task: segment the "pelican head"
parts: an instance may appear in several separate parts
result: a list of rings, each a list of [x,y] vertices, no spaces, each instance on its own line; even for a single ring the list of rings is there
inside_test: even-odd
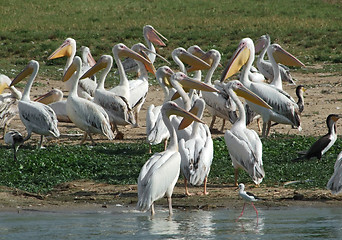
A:
[[[30,60],[28,64],[22,72],[17,75],[11,83],[10,86],[13,86],[22,80],[27,76],[32,74],[34,71],[38,72],[39,68],[39,64],[38,62],[34,60]]]
[[[269,46],[267,50],[268,54],[272,54],[274,58],[277,63],[281,63],[288,66],[294,66],[305,67],[305,65],[299,60],[291,54],[285,50],[278,44],[273,44]]]
[[[195,45],[188,48],[188,52],[200,58],[200,59],[204,61],[211,66],[212,66],[216,59],[216,63],[218,61],[218,66],[222,67],[222,66],[219,62],[221,60],[221,56],[220,52],[214,49],[212,49],[206,52],[203,51],[199,46]],[[188,71],[189,72],[190,72],[194,71],[192,66],[186,70]]]
[[[192,71],[209,69],[210,67],[210,65],[204,61],[187,51],[183,48],[181,47],[177,47],[179,48],[174,49],[172,53],[173,56],[178,56],[179,59],[183,62],[191,66],[192,67]]]
[[[47,105],[54,102],[61,101],[63,98],[63,92],[61,90],[57,89],[52,89],[52,90],[45,94],[35,99],[34,101],[40,102]]]
[[[169,102],[164,103],[162,107],[162,111],[165,111],[168,117],[171,115],[175,115],[183,117],[182,124],[179,125],[178,129],[180,130],[185,128],[190,125],[193,121],[198,121],[196,122],[204,123],[203,121],[193,114],[180,107],[175,103],[171,101],[167,101]]]
[[[80,79],[82,79],[87,78],[92,76],[96,73],[105,68],[109,65],[107,64],[113,64],[113,57],[109,55],[102,55],[100,59],[96,62],[94,66],[93,66],[86,72],[82,75]]]
[[[112,50],[114,56],[123,57],[128,57],[134,59],[143,63],[146,65],[151,65],[151,62],[147,59],[141,55],[132,50],[122,43],[119,43],[114,46]]]
[[[156,72],[157,79],[161,78],[161,84],[165,85],[166,87],[171,88],[172,86],[171,82],[170,81],[171,76],[175,73],[173,71],[170,67],[166,66],[162,66],[161,68],[160,66]]]
[[[227,88],[231,88],[238,96],[245,98],[245,99],[258,105],[268,109],[272,109],[272,107],[268,104],[261,98],[257,95],[245,87],[240,81],[236,80],[231,80],[233,81],[229,81],[226,86]]]
[[[201,91],[216,92],[220,92],[217,89],[205,83],[194,79],[181,72],[176,72],[178,73],[174,73],[171,77],[171,83],[175,81],[177,82],[183,87],[191,89],[196,89]]]
[[[249,38],[245,38],[241,40],[237,49],[229,61],[225,69],[222,74],[221,78],[221,82],[225,80],[239,71],[242,67],[244,65],[249,61],[253,62],[254,60],[254,56],[255,52],[254,45],[253,41]]]
[[[143,33],[144,37],[148,39],[151,42],[160,46],[166,46],[166,44],[161,40],[164,39],[166,41],[168,41],[167,38],[166,38],[156,30],[150,25],[145,25],[143,29]]]
[[[270,44],[270,36],[268,34],[264,34],[266,35],[262,35],[256,42],[255,47],[255,53],[258,53],[259,52]]]
[[[63,82],[65,82],[70,79],[73,74],[82,66],[82,61],[80,57],[76,56],[73,60],[73,61],[69,67],[66,71],[62,79]],[[78,80],[76,77],[75,80]]]
[[[67,38],[63,43],[63,44],[58,47],[48,58],[48,60],[49,60],[66,56],[69,57],[70,57],[75,54],[76,46],[76,41],[72,38]]]
[[[81,46],[80,50],[81,52],[82,60],[83,62],[87,62],[91,68],[93,66],[97,63],[96,62],[93,57],[91,53],[89,48],[85,46]]]

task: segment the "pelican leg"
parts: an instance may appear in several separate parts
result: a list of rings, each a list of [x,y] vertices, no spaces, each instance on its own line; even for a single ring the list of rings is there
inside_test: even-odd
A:
[[[16,155],[17,149],[14,143],[13,145],[13,149],[14,157],[14,161],[17,161],[17,159]]]
[[[27,132],[27,135],[23,141],[24,142],[28,140],[29,138],[30,140],[31,135],[31,131]]]
[[[259,133],[263,132],[262,131],[261,125],[260,118],[257,118],[257,124]]]
[[[239,170],[240,169],[236,168],[234,173],[235,179],[234,186],[237,187],[238,185],[238,174]]]
[[[151,146],[153,145],[149,144],[149,152],[147,153],[151,154],[152,152]]]
[[[265,136],[266,138],[269,134],[271,126],[271,121],[268,121],[267,123],[267,127],[266,136]]]
[[[124,134],[120,131],[119,130],[116,124],[114,123],[113,122],[113,127],[114,129],[117,133],[114,139],[118,140],[122,140],[124,138]]]
[[[154,216],[155,215],[154,204],[155,203],[152,203],[151,208],[151,216]]]
[[[236,220],[236,221],[239,220],[239,219],[243,214],[245,206],[246,203],[244,203],[242,211],[240,215]]]
[[[165,139],[164,142],[164,151],[165,151],[167,147],[168,139]]]
[[[167,197],[169,209],[169,216],[172,216],[173,215],[172,208],[172,201],[171,196],[169,196]]]
[[[134,127],[132,128],[139,128],[140,127],[139,122],[138,116],[138,112],[137,109],[134,113],[135,120],[135,124],[131,125]]]
[[[80,143],[80,145],[84,144],[85,140],[86,142],[87,137],[87,133],[85,131],[82,139]]]
[[[187,187],[187,180],[184,176],[184,180],[185,192],[186,196],[192,196],[191,192],[190,194]]]
[[[204,195],[208,195],[210,193],[208,192],[207,191],[207,175],[204,180],[204,189],[203,193]]]
[[[209,129],[212,130],[213,129],[216,118],[215,114],[214,116],[213,114],[212,118]]]
[[[224,118],[222,124],[220,131],[221,132],[225,131],[224,130],[226,120]]]
[[[88,133],[89,136],[91,140],[92,144],[92,145],[96,145],[96,144],[92,137],[90,133]]]
[[[42,144],[44,136],[42,134],[40,140],[38,147],[36,148],[38,149],[42,149]]]

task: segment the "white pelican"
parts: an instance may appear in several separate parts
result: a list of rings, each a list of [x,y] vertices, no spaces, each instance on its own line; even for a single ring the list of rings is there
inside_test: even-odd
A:
[[[16,161],[17,159],[16,154],[20,146],[23,144],[24,140],[24,139],[22,135],[19,131],[12,129],[11,129],[4,135],[4,139],[5,143],[9,145],[13,148],[14,160]]]
[[[213,129],[216,118],[217,116],[223,119],[221,130],[222,133],[225,125],[225,121],[228,120],[232,123],[236,122],[237,117],[235,104],[223,90],[219,92],[202,92],[202,97],[205,101],[208,109],[211,114],[212,118],[209,128]],[[204,81],[206,84],[213,86],[212,81],[212,77],[216,68],[220,65],[221,55],[217,50],[213,49],[210,50],[205,53],[201,48],[195,45],[188,49],[189,52],[200,58],[210,64],[211,66],[206,75]],[[223,84],[216,80],[214,87],[220,90],[223,88]]]
[[[181,47],[178,47],[172,51],[172,57],[174,61],[179,67],[181,72],[187,74],[187,70],[184,64],[185,63],[190,65],[192,71],[208,69],[210,68],[210,65],[194,55],[188,52],[188,51]]]
[[[114,135],[111,129],[108,116],[105,110],[100,106],[86,99],[81,98],[77,95],[77,91],[78,81],[81,76],[81,71],[82,61],[80,57],[76,56],[70,66],[65,73],[62,80],[67,81],[73,76],[72,80],[73,84],[68,96],[66,106],[67,113],[71,121],[79,128],[85,132],[83,140],[81,141],[81,145],[86,139],[88,134],[93,144],[95,143],[91,135],[92,133],[96,133],[104,135],[110,140],[114,139]]]
[[[304,155],[295,159],[293,159],[293,161],[297,161],[305,159],[310,159],[314,157],[318,158],[320,160],[325,153],[332,147],[337,139],[337,130],[336,123],[338,119],[342,118],[342,115],[338,114],[331,114],[327,117],[326,122],[328,129],[328,133],[317,140]]]
[[[166,127],[161,115],[160,112],[162,105],[156,106],[153,104],[151,104],[148,109],[146,115],[146,131],[147,141],[149,144],[149,153],[151,153],[151,145],[155,145],[161,143],[164,139],[164,144],[165,150],[167,145],[167,140],[169,137],[169,132]],[[170,100],[169,89],[164,83],[170,81],[168,80],[164,81],[164,77],[170,79],[171,75],[174,73],[169,66],[161,66],[156,72],[156,79],[162,89],[164,93],[164,103]]]
[[[75,56],[76,52],[76,41],[72,38],[67,38],[60,47],[55,50],[48,58],[48,60],[50,60],[66,56],[67,57],[67,61],[63,71],[63,76],[71,64]],[[91,100],[95,90],[97,86],[96,82],[89,78],[87,78],[79,81],[77,90],[78,96]],[[66,85],[69,91],[71,90],[73,80],[71,80],[66,82]],[[82,72],[87,70],[90,67],[86,66],[84,70],[82,70]],[[88,57],[92,59],[92,56]],[[77,76],[75,76],[71,78],[75,78]]]
[[[150,50],[147,54],[148,58],[151,62],[153,64],[155,60],[156,56],[156,50],[153,44],[155,44],[161,46],[166,46],[162,39],[166,41],[168,41],[165,37],[156,30],[150,25],[145,25],[143,28],[143,35],[148,48]],[[126,73],[133,72],[137,72],[139,76],[140,74],[140,70],[137,64],[133,59],[129,58],[128,58],[123,61],[123,63],[124,69]]]
[[[263,119],[263,125],[262,136],[266,137],[269,133],[271,122],[272,121],[284,124],[292,125],[300,130],[300,121],[298,105],[293,100],[288,97],[289,95],[273,86],[268,85],[268,84],[252,82],[249,80],[247,72],[248,72],[254,60],[255,55],[254,52],[254,46],[253,41],[249,38],[245,38],[241,40],[238,48],[229,62],[221,77],[221,81],[223,81],[237,72],[244,65],[245,65],[242,71],[241,81],[246,87],[259,96],[270,105],[273,109],[268,109],[260,107],[248,101],[247,101],[252,110],[260,114]],[[287,65],[297,64],[292,58],[282,52],[278,52],[278,55],[283,57],[287,63]]]
[[[276,60],[281,61],[283,60],[281,59],[275,59],[287,55],[290,59],[291,57],[292,64],[291,62],[292,65],[301,66],[305,66],[305,65],[292,55],[283,49],[280,45],[276,44],[271,44],[267,49],[268,57],[269,55],[269,60],[272,66],[273,72],[273,79],[271,83],[270,84],[281,90],[283,89],[282,85],[282,81],[280,67]],[[279,56],[279,54],[280,53],[283,55]]]
[[[251,202],[251,204],[256,212],[257,219],[258,217],[258,212],[256,208],[253,203],[254,202],[259,200],[259,198],[253,194],[245,191],[245,185],[242,183],[240,183],[238,187],[239,187],[239,196],[245,201],[243,207],[242,211],[240,215],[237,219],[238,220],[243,214],[246,202],[246,201]]]
[[[303,95],[306,90],[304,86],[302,85],[300,85],[296,87],[296,95],[298,98],[297,104],[299,108],[299,112],[302,113],[304,109],[304,99]]]
[[[209,174],[212,161],[213,157],[213,142],[211,136],[210,130],[206,124],[202,124],[202,129],[200,127],[200,123],[194,122],[192,127],[192,131],[189,139],[185,141],[185,139],[181,139],[179,142],[179,151],[181,155],[181,171],[184,177],[185,193],[187,196],[191,195],[188,190],[187,185],[188,180],[190,184],[198,186],[204,183],[204,187],[203,194],[206,195],[208,194],[206,186],[207,186],[207,178]],[[190,112],[194,113],[198,118],[202,118],[205,107],[205,101],[199,97],[195,102]],[[201,129],[203,133],[200,133]]]
[[[93,57],[90,51],[89,47],[83,46],[81,46],[80,51],[81,51],[82,67],[82,72],[86,72],[88,70],[96,64],[96,62]],[[95,75],[94,75],[90,77],[96,84],[97,82],[97,80]]]
[[[63,93],[61,90],[57,89],[53,89],[47,93],[43,95],[42,95],[33,101],[37,101],[46,104],[53,109],[57,117],[58,121],[58,122],[62,122],[71,123],[71,121],[68,116],[66,110],[66,101],[63,97]]]
[[[334,168],[334,172],[327,184],[327,189],[329,190],[334,194],[338,194],[342,189],[342,152],[340,152],[335,163]]]
[[[265,175],[262,160],[262,143],[257,133],[253,130],[246,128],[246,117],[243,105],[237,96],[238,95],[264,108],[272,108],[255,94],[249,90],[238,80],[232,80],[225,85],[225,90],[236,104],[239,112],[239,117],[230,130],[226,130],[224,137],[230,156],[232,160],[232,164],[235,170],[235,185],[237,187],[238,169],[241,168],[247,172],[254,182],[255,184],[259,185]]]
[[[97,89],[95,90],[94,99],[93,101],[97,104],[103,107],[106,111],[108,115],[111,124],[113,124],[115,129],[117,132],[116,139],[123,139],[123,133],[119,131],[117,125],[130,125],[135,123],[135,121],[132,110],[126,98],[123,97],[105,89],[104,84],[107,76],[111,69],[113,64],[113,60],[112,56],[108,55],[103,55],[94,66],[85,73],[81,78],[89,76],[102,69],[105,68],[99,78],[98,83]]]
[[[168,200],[169,208],[169,215],[172,215],[172,205],[171,198],[174,187],[178,179],[180,170],[181,157],[178,151],[178,141],[175,129],[171,123],[169,118],[172,113],[181,116],[189,120],[188,125],[193,121],[203,122],[194,115],[179,107],[173,102],[170,101],[163,104],[161,111],[165,124],[170,133],[170,141],[166,150],[162,152],[154,154],[144,165],[141,170],[138,179],[138,198],[137,209],[144,211],[151,209],[151,215],[155,215],[154,206],[154,202],[166,195]]]
[[[255,51],[256,53],[260,51],[261,49],[261,52],[258,57],[256,62],[258,70],[265,76],[265,78],[272,82],[274,78],[274,73],[272,65],[270,61],[264,59],[267,49],[270,46],[271,42],[270,37],[267,33],[266,35],[262,35],[257,41],[255,47]],[[291,84],[295,84],[290,73],[289,68],[285,66],[280,64],[279,67],[282,81],[285,81],[290,83]],[[270,58],[269,54],[268,57]]]
[[[52,136],[58,138],[60,135],[59,131],[57,127],[57,119],[56,115],[52,109],[48,106],[39,102],[31,101],[29,96],[30,92],[33,82],[37,75],[39,68],[39,64],[36,60],[31,60],[23,71],[15,77],[10,86],[12,86],[16,84],[30,74],[31,74],[29,79],[24,90],[22,97],[18,104],[19,114],[21,120],[25,126],[27,131],[27,135],[24,139],[24,141],[28,140],[31,136],[32,132],[42,135],[38,147],[42,148],[43,136]]]
[[[7,127],[12,119],[19,113],[18,106],[19,100],[21,99],[22,95],[20,91],[18,90],[13,86],[9,87],[11,83],[11,82],[10,78],[5,75],[1,74],[0,75],[0,126],[3,130],[3,137],[7,131]],[[2,93],[4,89],[9,88],[11,93]]]

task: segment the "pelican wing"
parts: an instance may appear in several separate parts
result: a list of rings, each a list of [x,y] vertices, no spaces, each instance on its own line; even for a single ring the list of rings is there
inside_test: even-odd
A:
[[[27,128],[33,129],[33,131],[43,135],[52,135],[55,137],[59,137],[60,133],[57,127],[57,119],[56,115],[52,109],[48,106],[44,104],[37,102],[29,101],[31,102],[20,101],[18,105],[20,117],[22,121]]]
[[[338,156],[334,166],[334,172],[327,184],[327,189],[332,190],[330,191],[334,194],[338,194],[342,189],[342,156],[341,152]]]
[[[255,183],[258,184],[262,181],[262,179],[265,175],[262,163],[262,157],[261,159],[262,151],[262,145],[260,140],[254,131],[245,128],[245,131],[238,133],[234,132],[227,130],[224,136],[228,150],[233,162],[234,167],[240,167],[247,171]],[[243,133],[246,132],[247,134]]]

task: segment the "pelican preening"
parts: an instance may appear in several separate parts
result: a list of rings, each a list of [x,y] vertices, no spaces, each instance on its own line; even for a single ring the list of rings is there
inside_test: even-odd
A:
[[[27,131],[27,135],[24,139],[24,141],[28,140],[31,136],[32,132],[42,135],[39,143],[38,147],[41,148],[43,140],[43,136],[52,136],[58,138],[60,135],[59,131],[57,127],[57,118],[55,112],[48,106],[44,104],[39,102],[31,101],[29,96],[30,92],[33,82],[37,75],[39,68],[39,64],[36,60],[31,60],[23,71],[17,75],[13,81],[12,81],[10,86],[15,85],[27,76],[30,75],[29,79],[23,92],[22,97],[18,104],[20,118],[25,126]]]
[[[242,83],[237,80],[232,80],[225,85],[225,90],[233,100],[237,106],[239,113],[238,120],[233,125],[231,129],[226,131],[224,137],[230,156],[232,160],[232,164],[235,169],[235,186],[237,186],[238,170],[240,168],[244,169],[249,175],[256,185],[260,184],[265,175],[262,159],[262,144],[260,138],[254,130],[248,129],[246,127],[246,117],[243,105],[236,95],[238,95],[255,104],[261,107],[269,109],[271,108],[268,104],[255,94],[246,88]]]
[[[66,74],[65,73],[71,64],[75,56],[76,52],[76,41],[72,38],[67,38],[60,47],[59,47],[48,57],[48,61],[49,60],[66,56],[67,57],[67,61],[62,74]],[[89,78],[87,78],[79,81],[77,90],[78,96],[91,100],[95,90],[97,86],[96,82]],[[72,86],[72,80],[66,82],[66,85],[69,91],[71,90]],[[90,67],[86,65],[82,71],[83,72],[85,71]],[[88,59],[93,59],[89,50],[88,54],[90,55]],[[90,65],[95,64],[91,60]]]
[[[7,127],[12,119],[17,115],[19,111],[18,108],[18,103],[22,96],[22,93],[13,86],[10,86],[11,82],[10,78],[5,75],[1,74],[0,75],[0,126],[3,130],[3,138],[7,130]],[[2,93],[4,89],[6,89],[7,88],[9,89],[11,93]]]
[[[72,87],[70,91],[67,99],[66,106],[67,113],[71,121],[79,128],[85,132],[83,140],[81,141],[81,145],[86,139],[88,134],[93,144],[95,143],[91,135],[92,133],[96,133],[104,135],[111,141],[114,137],[109,121],[109,118],[105,110],[99,105],[93,102],[83,98],[80,98],[77,94],[77,88],[79,79],[81,76],[81,71],[82,61],[80,57],[76,56],[71,64],[65,73],[62,80],[67,82],[72,76]]]
[[[299,157],[295,159],[293,159],[293,161],[297,161],[305,159],[310,159],[314,157],[318,158],[320,160],[323,155],[331,148],[337,139],[337,130],[336,123],[338,119],[342,118],[342,114],[331,114],[327,117],[326,122],[328,129],[328,133],[317,140],[304,155]]]
[[[179,107],[173,102],[168,102],[164,103],[161,109],[161,113],[166,126],[170,134],[170,139],[169,144],[166,150],[162,152],[154,154],[144,165],[141,170],[138,179],[138,198],[137,209],[144,211],[151,209],[151,215],[155,215],[154,202],[166,195],[168,200],[169,208],[169,215],[172,215],[172,205],[171,198],[174,187],[178,179],[180,170],[181,156],[178,150],[178,140],[174,126],[171,123],[169,117],[173,114],[184,117],[188,121],[181,127],[185,127],[193,121],[197,121],[203,123],[202,121],[194,115]]]
[[[244,65],[245,65],[242,71],[241,81],[246,87],[259,96],[273,108],[271,109],[262,108],[248,101],[247,101],[252,110],[260,114],[263,119],[263,125],[262,136],[266,137],[269,133],[271,121],[291,125],[301,130],[300,124],[299,109],[297,103],[291,98],[285,92],[267,84],[251,82],[246,74],[252,65],[255,56],[254,51],[254,46],[253,41],[249,38],[245,38],[241,40],[238,48],[234,54],[226,68],[222,74],[221,81],[223,81],[237,72]],[[290,65],[303,66],[297,62],[293,57],[288,55],[283,50],[276,53],[277,58]]]

